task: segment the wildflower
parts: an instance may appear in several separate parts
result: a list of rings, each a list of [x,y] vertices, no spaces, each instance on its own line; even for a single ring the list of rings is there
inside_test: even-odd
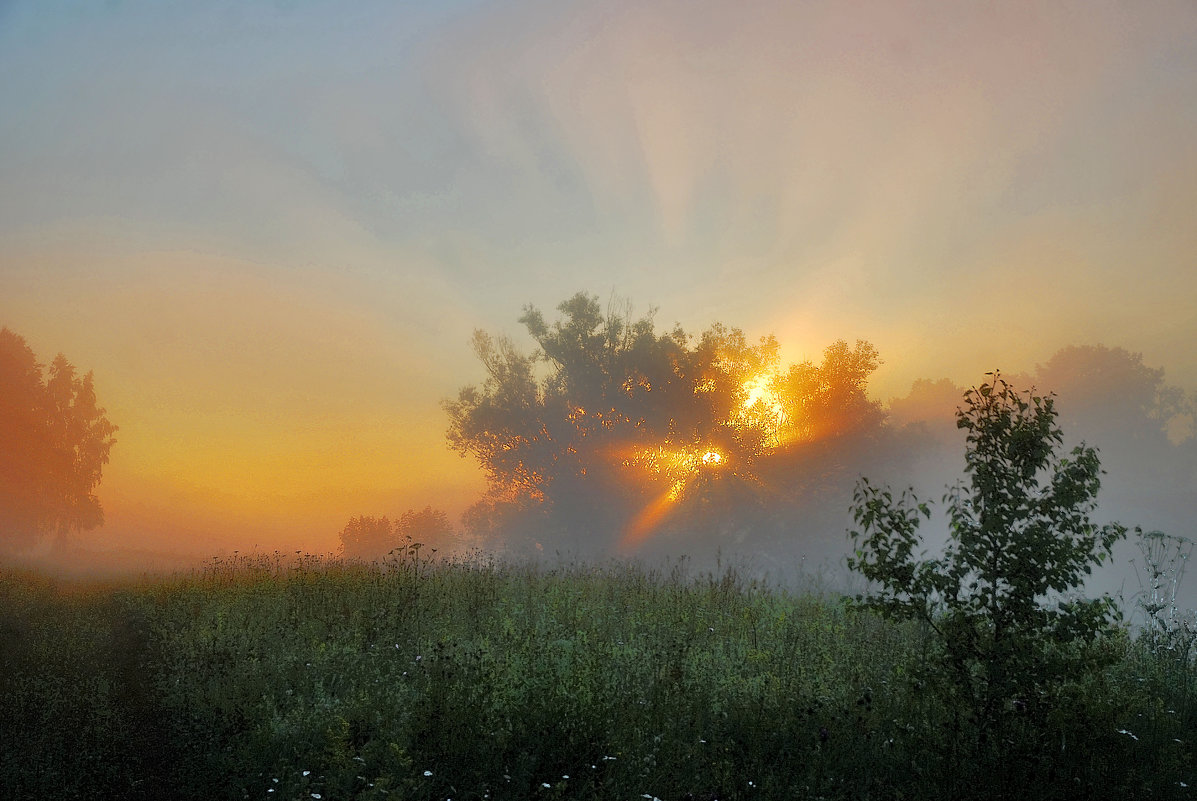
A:
[[[566,774],[562,776],[562,779],[569,779],[569,775],[567,774]]]
[[[546,783],[542,783],[542,787],[547,789],[552,787],[551,786],[549,783],[545,782]]]
[[[307,770],[303,770],[305,771],[302,771],[302,775],[305,777],[309,775],[311,771]]]
[[[310,794],[312,798],[317,800],[318,801],[322,798],[321,794],[317,793],[312,793]]]
[[[425,770],[422,774],[426,777],[430,777],[434,774],[429,770]]]

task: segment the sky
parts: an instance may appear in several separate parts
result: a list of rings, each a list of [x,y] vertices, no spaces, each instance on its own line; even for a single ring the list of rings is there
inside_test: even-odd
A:
[[[784,362],[816,359],[834,339],[871,341],[885,361],[869,386],[880,401],[905,395],[918,377],[974,385],[993,367],[1029,372],[1066,344],[1101,344],[1129,349],[1187,391],[1197,390],[1197,3],[1179,2],[813,2],[445,0],[434,2],[72,2],[8,0],[0,11],[0,323],[23,336],[44,363],[60,352],[94,376],[100,401],[120,430],[99,493],[108,519],[96,542],[139,541],[149,548],[331,548],[348,518],[436,505],[456,517],[484,488],[479,469],[446,448],[443,400],[483,378],[469,345],[475,328],[519,337],[524,304],[547,311],[582,289],[697,333],[716,321],[781,340]]]

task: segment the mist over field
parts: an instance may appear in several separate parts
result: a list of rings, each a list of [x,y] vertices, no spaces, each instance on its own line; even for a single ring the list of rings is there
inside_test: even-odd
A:
[[[997,368],[1016,388],[1055,393],[1065,446],[1096,445],[1106,471],[1094,518],[1190,537],[1197,510],[1194,226],[1197,185],[1197,12],[1191,3],[962,6],[944,3],[682,3],[465,1],[445,3],[109,4],[10,2],[0,7],[0,68],[14,79],[0,92],[0,323],[12,336],[4,365],[7,398],[31,382],[24,347],[46,372],[60,352],[91,389],[115,440],[102,466],[24,470],[14,455],[3,468],[7,558],[70,574],[178,570],[219,554],[315,552],[373,556],[410,536],[443,555],[474,549],[519,558],[725,561],[780,580],[822,571],[843,587],[853,489],[859,475],[936,501],[963,474],[964,440],[953,416],[965,393]],[[1129,597],[1137,590],[1130,537],[1090,585]],[[2,423],[13,455],[30,429],[14,411]],[[932,550],[947,532],[942,514],[924,525]],[[51,513],[49,497],[68,485],[74,506]]]

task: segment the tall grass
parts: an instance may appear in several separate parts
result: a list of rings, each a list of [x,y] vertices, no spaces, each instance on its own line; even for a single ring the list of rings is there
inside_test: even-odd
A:
[[[1074,683],[1062,699],[1004,734],[1010,765],[970,765],[953,758],[952,712],[921,691],[916,679],[927,642],[916,627],[893,625],[851,608],[834,595],[765,586],[730,570],[692,574],[682,562],[661,570],[626,564],[541,566],[469,560],[430,562],[408,549],[377,565],[278,554],[213,561],[202,571],[157,581],[77,588],[18,573],[1,573],[0,794],[18,798],[507,799],[723,799],[1000,797],[1014,790],[1023,798],[1188,798],[1193,779],[1193,734],[1197,729],[1192,659],[1164,659],[1125,636],[1099,644],[1118,656],[1112,668]]]

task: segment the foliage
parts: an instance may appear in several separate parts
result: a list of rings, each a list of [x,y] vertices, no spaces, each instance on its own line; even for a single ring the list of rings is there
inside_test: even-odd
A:
[[[1029,799],[1184,798],[1192,775],[1197,704],[1194,666],[1167,661],[1121,636],[1100,640],[1108,667],[1064,680],[1054,706],[1037,724],[1006,729],[1021,762],[959,769],[949,758],[953,716],[952,700],[905,681],[930,643],[920,625],[890,622],[829,596],[765,586],[734,571],[690,573],[684,563],[658,570],[628,565],[543,567],[472,561],[429,561],[403,550],[382,563],[363,564],[276,554],[212,561],[202,572],[145,583],[86,587],[52,583],[32,575],[0,572],[0,783],[7,797],[237,799],[595,799],[654,797],[666,799],[941,799],[973,797],[1014,777],[1025,782],[1006,794]]]
[[[849,431],[866,430],[880,426],[884,416],[879,404],[866,397],[867,379],[882,363],[877,351],[870,343],[858,341],[853,349],[840,339],[826,349],[822,364],[816,365],[808,361],[791,367],[775,381],[775,393],[782,407],[781,437],[786,442],[821,440],[833,435]]]
[[[70,532],[94,528],[103,523],[103,511],[94,492],[101,479],[103,465],[107,464],[117,428],[108,421],[104,409],[97,406],[92,373],[81,377],[61,353],[51,363],[46,373],[23,338],[5,328],[0,329],[0,546],[19,548],[30,546],[46,535],[56,535],[60,540]]]
[[[740,519],[765,491],[762,475],[773,488],[803,484],[783,478],[813,467],[799,452],[803,445],[881,426],[881,408],[864,396],[867,379],[880,360],[869,343],[833,343],[819,366],[808,361],[780,371],[778,341],[770,336],[751,343],[741,330],[715,323],[696,338],[678,327],[658,333],[651,314],[635,319],[626,306],[613,305],[604,312],[596,298],[581,293],[557,306],[562,317],[550,324],[539,310],[528,306],[520,319],[537,348],[526,355],[509,339],[475,332],[474,349],[487,374],[483,385],[463,388],[456,399],[443,404],[449,417],[448,440],[452,449],[477,460],[488,478],[488,495],[466,517],[472,529],[502,529],[505,534],[584,530],[596,542],[635,525],[646,509],[671,504],[673,511],[688,505],[696,513],[680,517],[691,534],[720,516]],[[720,503],[704,503],[715,494]]]
[[[945,497],[949,516],[949,543],[941,559],[916,558],[920,517],[930,517],[930,508],[910,492],[894,495],[861,479],[852,513],[859,529],[851,533],[857,549],[848,564],[872,583],[871,593],[857,598],[864,606],[898,620],[919,620],[933,631],[937,650],[928,676],[962,712],[979,747],[985,747],[995,727],[1019,725],[1019,716],[1045,714],[1056,700],[1062,681],[1082,671],[1095,651],[1087,647],[1101,636],[1113,634],[1114,601],[1068,597],[1125,533],[1121,525],[1096,526],[1090,519],[1102,474],[1096,450],[1080,445],[1065,459],[1055,455],[1062,439],[1052,398],[1017,392],[995,372],[992,381],[966,392],[956,424],[967,432],[966,468],[970,486],[955,485]]]

